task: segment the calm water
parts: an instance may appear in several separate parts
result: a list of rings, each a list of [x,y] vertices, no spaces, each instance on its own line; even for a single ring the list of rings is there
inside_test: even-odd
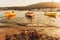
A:
[[[57,12],[57,14],[56,18],[51,18],[47,16],[44,15],[45,12],[34,12],[35,16],[33,23],[35,24],[39,23],[40,24],[48,24],[58,26],[60,26],[60,12]],[[26,22],[24,23],[29,22],[27,18],[25,17],[25,13],[28,11],[15,11],[16,15],[16,18],[15,19],[11,19],[16,22],[22,23]],[[1,16],[5,16],[5,13],[4,15],[5,11],[0,11],[0,17],[1,17],[3,18],[0,18],[0,20],[3,19],[5,18],[3,17]]]

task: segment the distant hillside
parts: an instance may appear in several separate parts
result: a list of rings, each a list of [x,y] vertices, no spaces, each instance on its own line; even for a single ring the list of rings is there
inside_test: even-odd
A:
[[[23,9],[21,10],[26,9],[24,6],[19,6],[21,7],[15,6],[11,7],[13,6],[9,7],[0,7],[0,9],[7,10],[8,9],[9,10],[10,9],[19,10]]]
[[[41,2],[42,3],[32,4],[32,5],[27,6],[27,8],[50,8],[53,7],[54,9],[56,7],[60,8],[60,2],[53,2],[53,4],[52,4],[52,2]],[[52,6],[53,5],[53,6]]]
[[[60,8],[60,2],[53,2],[54,3],[52,4],[52,2],[41,2],[42,3],[38,3],[26,6],[20,6],[19,8],[19,6],[7,7],[0,7],[0,8],[5,9],[3,8],[7,9],[5,8],[10,9],[29,9],[40,8],[51,8],[51,4],[52,5],[53,5],[52,7],[54,8],[58,7],[56,8]]]

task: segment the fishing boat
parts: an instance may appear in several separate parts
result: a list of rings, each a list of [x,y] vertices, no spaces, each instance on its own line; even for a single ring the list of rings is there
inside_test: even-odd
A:
[[[56,12],[45,12],[44,16],[45,15],[49,17],[54,17],[55,19],[56,15]]]
[[[7,11],[5,13],[7,19],[10,19],[15,17],[17,15],[13,12]]]
[[[29,12],[25,13],[25,16],[29,18],[34,18],[34,13],[32,11],[28,11]]]

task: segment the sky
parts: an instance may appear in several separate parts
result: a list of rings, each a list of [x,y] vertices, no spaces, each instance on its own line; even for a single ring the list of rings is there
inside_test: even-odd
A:
[[[4,7],[15,6],[24,6],[33,4],[41,2],[51,2],[52,0],[0,0],[0,7]],[[55,2],[60,2],[60,0],[53,0]]]

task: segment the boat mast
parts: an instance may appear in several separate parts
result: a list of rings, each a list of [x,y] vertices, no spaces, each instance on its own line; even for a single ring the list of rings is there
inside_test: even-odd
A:
[[[52,0],[51,5],[51,13],[53,10],[53,0]]]

